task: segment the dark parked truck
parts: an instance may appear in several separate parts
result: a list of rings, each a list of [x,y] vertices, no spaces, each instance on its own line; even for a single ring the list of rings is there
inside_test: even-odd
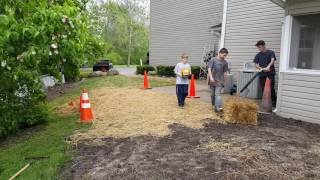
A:
[[[93,71],[96,72],[94,71],[99,71],[106,72],[113,68],[113,65],[110,60],[101,60],[97,62],[93,67]]]

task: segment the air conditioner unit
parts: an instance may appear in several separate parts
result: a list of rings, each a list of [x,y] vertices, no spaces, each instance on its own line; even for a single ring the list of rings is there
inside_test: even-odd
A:
[[[244,64],[244,66],[242,70],[240,70],[237,81],[237,93],[241,95],[240,96],[248,98],[257,99],[261,99],[262,95],[262,90],[260,86],[259,79],[260,78],[256,78],[248,87],[243,93],[240,93],[240,90],[248,83],[250,79],[258,73],[258,71],[256,68],[254,63],[252,62],[248,62]]]

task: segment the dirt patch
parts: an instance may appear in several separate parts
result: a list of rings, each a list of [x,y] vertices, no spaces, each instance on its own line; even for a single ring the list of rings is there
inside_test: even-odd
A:
[[[320,179],[320,126],[290,119],[286,119],[276,116],[260,116],[258,126],[247,126],[213,123],[205,123],[204,128],[198,129],[191,128],[178,124],[168,126],[173,133],[163,137],[149,136],[138,136],[122,138],[103,138],[100,145],[91,145],[89,140],[79,142],[75,148],[78,153],[68,168],[62,174],[68,179],[184,179],[298,179]]]
[[[90,99],[93,108],[95,119],[93,126],[87,133],[77,133],[70,138],[76,142],[85,139],[99,139],[107,137],[122,138],[145,135],[154,136],[165,136],[171,133],[170,132],[169,125],[175,123],[181,124],[187,127],[197,129],[203,127],[204,119],[215,119],[218,117],[213,112],[210,104],[197,100],[187,100],[186,105],[184,109],[179,108],[177,102],[176,97],[168,94],[134,88],[129,89],[117,88],[103,88],[90,92]]]
[[[47,100],[50,101],[73,89],[77,87],[81,84],[81,81],[77,82],[68,82],[64,84],[53,86],[55,87],[49,87],[47,91]]]
[[[65,103],[61,105],[54,108],[53,111],[57,114],[61,116],[68,115],[72,114],[79,113],[80,105],[80,99],[78,98],[79,99],[74,99],[69,102],[70,103]]]

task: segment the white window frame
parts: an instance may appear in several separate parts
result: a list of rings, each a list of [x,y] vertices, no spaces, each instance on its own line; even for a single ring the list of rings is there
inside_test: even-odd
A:
[[[290,68],[289,63],[290,63],[291,47],[292,31],[293,25],[293,21],[294,17],[290,15],[287,15],[284,19],[282,30],[281,46],[280,65],[280,73],[288,73],[307,74],[315,74],[320,75],[320,70],[304,69],[294,69]]]

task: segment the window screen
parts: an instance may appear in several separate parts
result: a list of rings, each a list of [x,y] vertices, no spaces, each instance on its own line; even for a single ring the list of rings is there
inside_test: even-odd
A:
[[[305,69],[309,69],[320,70],[320,23],[319,18],[320,20],[320,13],[315,15],[295,16],[294,18],[292,32],[292,39],[290,61],[290,68]]]

